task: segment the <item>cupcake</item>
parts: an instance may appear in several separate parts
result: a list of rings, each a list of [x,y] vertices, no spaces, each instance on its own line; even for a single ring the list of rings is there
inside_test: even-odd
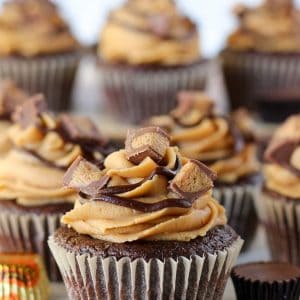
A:
[[[9,130],[8,134],[13,146],[11,150],[0,160],[0,252],[13,253],[38,253],[44,258],[50,280],[59,280],[59,272],[47,246],[47,237],[54,232],[59,225],[59,221],[62,214],[71,209],[77,196],[75,191],[63,189],[62,180],[64,172],[80,154],[92,161],[101,163],[106,146],[95,126],[89,120],[82,117],[73,117],[66,115],[62,115],[58,118],[53,117],[46,109],[46,103],[41,95],[36,95],[17,108],[13,115],[14,124]]]
[[[233,269],[231,275],[237,296],[237,300],[280,300],[284,299],[293,300],[298,300],[300,296],[300,271],[299,267],[287,263],[269,262],[255,262],[236,266]]]
[[[49,288],[48,280],[47,278],[42,261],[38,255],[28,254],[2,254],[0,256],[0,291],[1,299],[12,299],[10,300],[18,299],[23,300],[29,299],[44,300],[48,300]]]
[[[12,145],[12,144],[8,136],[8,129],[12,124],[12,119],[11,121],[12,114],[15,108],[23,103],[28,99],[28,95],[24,91],[19,88],[11,81],[7,80],[3,81],[0,81],[0,156],[1,156],[8,152]]]
[[[78,43],[71,34],[68,27],[59,15],[54,5],[50,1],[30,0],[26,1],[10,0],[5,2],[0,15],[0,78],[8,79],[12,79],[21,87],[31,93],[41,92],[45,94],[51,109],[58,110],[66,110],[70,105],[70,100],[73,83],[79,59],[78,51],[79,47]]]
[[[174,1],[168,0],[128,0],[119,8],[111,12],[106,24],[101,32],[98,53],[102,88],[107,102],[111,109],[124,119],[131,122],[137,123],[152,115],[167,112],[176,105],[176,92],[181,89],[199,89],[204,88],[208,69],[207,61],[202,58],[199,47],[199,35],[195,24],[189,19],[180,13]]]
[[[249,245],[254,236],[257,226],[257,218],[254,205],[254,199],[258,191],[259,175],[258,176],[259,164],[256,157],[256,147],[254,142],[245,138],[246,133],[242,133],[229,118],[215,114],[212,100],[203,93],[194,91],[183,91],[178,94],[178,106],[167,115],[157,116],[150,118],[147,123],[165,128],[171,136],[172,144],[177,145],[183,155],[189,158],[198,160],[208,165],[218,176],[214,190],[214,196],[221,204],[225,206],[229,224],[245,239],[245,248]]]
[[[64,215],[61,223],[68,225],[60,228],[49,238],[49,245],[58,264],[71,299],[119,298],[156,299],[170,298],[179,299],[221,299],[231,268],[242,246],[242,240],[230,226],[226,225],[226,218],[224,209],[212,196],[213,181],[215,174],[203,164],[195,160],[188,160],[182,156],[176,147],[171,147],[169,137],[163,130],[156,127],[149,127],[129,131],[125,144],[125,148],[109,155],[104,162],[105,169],[101,170],[79,156],[64,176],[64,183],[67,187],[79,190],[79,197],[75,204],[74,209]]]
[[[298,241],[300,237],[298,222],[300,209],[300,139],[300,115],[294,115],[287,120],[274,134],[265,152],[264,158],[265,160],[263,168],[264,180],[261,197],[257,202],[257,206],[260,217],[265,227],[272,258],[278,261],[287,261],[294,264],[300,265],[300,250]]]
[[[300,13],[294,6],[292,0],[279,1],[273,0],[265,0],[261,6],[253,8],[238,6],[236,12],[240,22],[239,28],[229,36],[225,50],[221,54],[221,59],[226,83],[232,107],[246,106],[253,109],[254,107],[262,108],[266,107],[266,99],[271,107],[278,107],[280,101],[281,107],[286,106],[287,101],[291,102],[287,91],[298,88],[300,81],[300,74],[298,71],[300,63],[300,52],[299,21]],[[272,119],[278,119],[283,111],[278,109],[276,111],[272,109]],[[281,99],[273,99],[278,93],[285,97]],[[270,116],[270,110],[267,115]],[[298,111],[300,107],[298,104]],[[292,102],[296,105],[295,101]]]

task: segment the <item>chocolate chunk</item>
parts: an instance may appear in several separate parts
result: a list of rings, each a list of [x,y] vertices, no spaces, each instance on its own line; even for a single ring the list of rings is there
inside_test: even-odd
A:
[[[108,183],[109,177],[103,174],[99,168],[95,165],[87,161],[83,157],[79,156],[72,164],[67,171],[64,176],[63,181],[64,186],[78,190],[89,195],[96,195],[99,191],[102,188]]]
[[[66,114],[62,114],[58,121],[58,130],[65,139],[72,142],[81,144],[80,143],[84,142],[91,143],[104,144],[105,140],[97,128],[92,121],[88,118],[80,116],[73,116]]]
[[[41,114],[47,110],[47,105],[44,96],[41,94],[37,94],[29,98],[26,102],[21,105],[17,107],[12,117],[13,121],[19,124],[21,127],[26,128],[29,126],[34,125],[39,125],[41,121],[40,118]]]
[[[148,18],[149,28],[151,31],[153,33],[159,37],[164,38],[168,38],[170,34],[171,26],[170,18],[165,15],[153,15]]]
[[[188,199],[192,199],[194,200],[198,198],[206,192],[213,187],[213,182],[216,178],[216,174],[210,169],[199,161],[195,160],[191,160],[183,166],[179,172],[171,182],[170,185],[170,190],[174,192],[183,198]]]
[[[163,159],[170,144],[170,138],[167,133],[158,127],[148,127],[135,130],[129,130],[127,136],[125,143],[125,148],[127,157],[133,164],[138,164],[142,161],[147,157],[152,158],[155,162],[160,163]]]

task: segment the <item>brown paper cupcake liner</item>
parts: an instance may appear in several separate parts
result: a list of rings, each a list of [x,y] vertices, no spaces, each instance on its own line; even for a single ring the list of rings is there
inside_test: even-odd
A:
[[[121,65],[110,65],[103,62],[99,62],[100,78],[100,83],[108,106],[112,112],[116,113],[123,119],[130,122],[138,123],[148,118],[153,115],[161,114],[169,112],[176,104],[176,95],[179,90],[188,89],[204,89],[209,69],[209,61],[202,60],[198,62],[187,66],[169,67],[133,67]]]
[[[50,109],[57,111],[69,109],[71,105],[71,95],[74,81],[80,57],[79,53],[70,53],[68,54],[62,54],[52,55],[34,58],[11,57],[5,58],[0,58],[0,79],[10,79],[14,81],[22,88],[32,94],[35,93],[41,93],[45,94]]]
[[[60,225],[60,219],[63,215],[58,213],[49,215],[43,214],[39,215],[30,213],[22,215],[11,213],[13,212],[5,213],[1,212],[0,215],[0,252],[9,253],[37,253],[42,257],[50,280],[53,281],[60,281],[61,279],[60,273],[48,247],[47,242],[48,237],[55,232]]]
[[[247,53],[229,50],[225,50],[220,55],[224,76],[232,108],[236,108],[243,106],[254,108],[261,95],[266,95],[274,93],[274,90],[281,90],[294,88],[298,88],[300,84],[300,54],[269,54],[249,52]]]
[[[259,217],[265,228],[267,235],[267,239],[271,254],[273,260],[287,262],[300,266],[300,204],[296,201],[287,201],[284,199],[276,199],[264,192],[263,191],[260,198],[256,200],[256,205]]]
[[[255,208],[255,204],[254,202],[258,195],[259,189],[258,185],[242,184],[236,184],[231,186],[214,187],[213,194],[215,199],[220,202],[221,205],[224,206],[228,220],[228,224],[245,240],[243,251],[247,250],[253,240],[255,236],[258,225],[258,219]]]
[[[129,257],[125,257],[119,260],[114,257],[103,258],[99,256],[89,256],[88,254],[78,255],[68,251],[56,243],[52,237],[49,238],[49,246],[61,271],[68,293],[70,299],[173,299],[221,299],[223,294],[226,283],[232,267],[242,247],[243,242],[239,237],[227,250],[210,253],[205,256],[180,257],[176,260],[168,258],[163,261],[157,259],[153,259],[146,261],[142,258],[131,261]]]

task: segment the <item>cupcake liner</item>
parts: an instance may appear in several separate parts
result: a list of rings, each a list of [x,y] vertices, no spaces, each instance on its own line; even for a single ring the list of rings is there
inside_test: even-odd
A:
[[[230,50],[225,50],[220,55],[224,76],[232,108],[237,108],[241,106],[245,106],[251,108],[255,107],[259,98],[262,94],[266,95],[274,93],[274,90],[281,90],[294,88],[298,88],[300,83],[300,54],[273,54],[249,52],[241,52]]]
[[[86,254],[81,255],[70,252],[57,244],[52,236],[49,239],[49,246],[61,271],[65,283],[67,287],[68,293],[70,299],[184,299],[221,299],[231,268],[235,261],[240,251],[243,241],[239,238],[226,250],[203,256],[199,256],[195,255],[188,258],[182,256],[175,260],[171,258],[167,258],[163,261],[156,259],[152,259],[147,262],[142,258],[131,261],[129,257],[125,257],[119,260],[114,257],[103,258],[99,256],[90,256]]]
[[[41,93],[45,94],[50,109],[56,111],[69,109],[71,105],[71,96],[73,84],[75,78],[76,72],[80,57],[78,53],[70,53],[68,54],[61,54],[45,56],[34,58],[11,57],[5,58],[0,58],[0,79],[11,79],[19,86],[30,93]]]
[[[60,225],[60,219],[63,214],[53,214],[49,215],[43,214],[39,215],[30,213],[22,215],[11,212],[6,213],[1,212],[0,215],[0,252],[9,253],[37,253],[43,258],[50,281],[57,281],[61,280],[60,272],[59,271],[48,247],[47,242],[48,237],[55,232]]]
[[[261,197],[256,201],[256,205],[259,217],[265,228],[267,234],[267,238],[271,254],[273,260],[290,262],[292,264],[300,265],[300,204],[296,201],[287,201],[284,199],[275,199],[266,193],[262,193]]]
[[[243,184],[230,186],[214,187],[213,191],[213,195],[216,200],[225,208],[227,217],[228,219],[228,223],[245,241],[243,248],[244,251],[250,246],[255,236],[256,231],[258,226],[258,218],[256,213],[254,200],[256,199],[258,195],[259,189],[258,185]]]
[[[277,300],[285,299],[294,300],[299,300],[300,292],[300,278],[289,279],[288,281],[263,282],[255,281],[241,277],[233,272],[232,271],[231,275],[237,298],[237,300]]]
[[[134,123],[138,123],[154,115],[166,113],[176,106],[176,95],[179,90],[189,89],[200,90],[205,88],[206,81],[209,69],[209,62],[205,60],[200,61],[190,65],[174,67],[141,67],[118,65],[110,65],[103,62],[99,62],[100,78],[100,83],[105,96],[106,101],[110,109],[115,112],[123,119]]]

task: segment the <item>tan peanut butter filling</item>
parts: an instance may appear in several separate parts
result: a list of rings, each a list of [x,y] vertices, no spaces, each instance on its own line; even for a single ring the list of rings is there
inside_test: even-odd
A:
[[[54,5],[50,1],[31,0],[21,1],[11,0],[4,3],[0,16],[0,56],[19,55],[29,57],[51,54],[62,53],[72,51],[78,49],[78,43],[71,34],[69,28],[59,15]]]
[[[124,63],[132,65],[145,65],[149,64],[168,65],[178,65],[196,62],[200,58],[199,39],[198,33],[194,24],[187,18],[181,15],[173,1],[169,0],[129,0],[121,7],[117,9],[110,14],[106,24],[101,32],[98,52],[100,57],[105,61],[112,63]]]
[[[276,52],[280,53],[293,52],[299,52],[300,48],[299,28],[300,13],[294,6],[292,0],[285,0],[281,1],[275,0],[266,0],[261,6],[254,8],[249,8],[241,5],[236,8],[236,14],[239,16],[240,26],[228,39],[228,47],[235,50],[242,51],[252,50],[262,52]]]
[[[300,121],[300,115],[294,115],[286,120],[283,125],[276,130],[268,147],[265,153],[265,163],[263,169],[265,184],[266,188],[279,194],[296,200],[300,199]]]
[[[141,239],[160,240],[171,240],[188,241],[199,236],[203,236],[212,228],[217,225],[222,225],[226,223],[224,208],[212,197],[212,181],[213,173],[205,166],[195,161],[188,160],[181,156],[177,147],[170,147],[169,142],[165,140],[163,144],[158,141],[162,136],[157,133],[158,138],[147,144],[147,151],[149,155],[137,162],[134,150],[128,147],[124,150],[114,152],[105,159],[105,169],[101,171],[94,166],[81,159],[75,161],[65,176],[65,184],[69,187],[76,188],[80,191],[81,199],[77,200],[74,209],[64,215],[61,222],[66,224],[81,234],[87,234],[94,238],[119,243],[133,241]],[[154,153],[161,148],[165,148],[165,153],[160,161]],[[133,133],[133,142],[138,134],[144,135],[145,128]],[[145,151],[143,147],[139,147],[140,151]]]
[[[181,153],[186,157],[199,160],[205,162],[218,176],[218,181],[228,183],[233,183],[244,177],[258,172],[259,168],[259,164],[256,157],[256,146],[252,143],[245,143],[242,135],[227,118],[215,115],[212,111],[213,107],[212,102],[207,96],[197,92],[185,92],[178,95],[179,104],[176,109],[168,115],[158,116],[151,118],[147,123],[165,128],[169,133],[171,137],[171,142],[179,147]]]

